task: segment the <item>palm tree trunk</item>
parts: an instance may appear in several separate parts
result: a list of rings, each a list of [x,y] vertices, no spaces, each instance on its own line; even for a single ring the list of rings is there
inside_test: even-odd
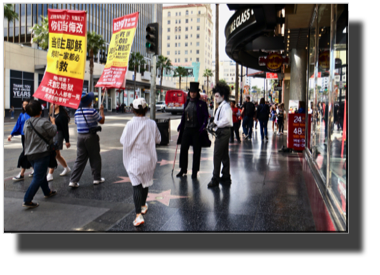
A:
[[[161,72],[160,87],[160,91],[161,89],[160,94],[160,98],[161,96],[162,86],[163,72],[163,67],[161,68]]]
[[[207,95],[209,95],[209,76],[207,76]]]
[[[181,76],[179,76],[179,88],[181,91]]]
[[[136,75],[137,71],[137,67],[135,65],[134,70],[134,93],[136,96],[136,77],[137,79]]]
[[[93,87],[94,89],[93,82],[93,70],[94,66],[93,57],[93,49],[90,49],[89,57],[90,73],[90,92],[93,92]]]

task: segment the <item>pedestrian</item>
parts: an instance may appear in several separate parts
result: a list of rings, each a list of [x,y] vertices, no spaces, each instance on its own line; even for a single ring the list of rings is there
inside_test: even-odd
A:
[[[238,142],[241,142],[239,134],[239,130],[241,123],[241,118],[240,120],[241,115],[241,111],[235,106],[235,102],[234,100],[229,102],[231,103],[230,104],[232,112],[232,117],[233,125],[231,128],[231,133],[230,142],[233,143],[234,141],[234,133],[235,131],[235,135]]]
[[[299,101],[299,104],[298,109],[296,113],[301,114],[305,114],[306,110],[306,106],[305,101]]]
[[[193,147],[193,155],[192,178],[195,179],[200,168],[201,147],[211,147],[211,142],[208,137],[208,134],[206,130],[209,115],[207,109],[207,105],[204,101],[200,100],[200,91],[198,82],[190,82],[190,87],[187,100],[184,106],[184,111],[182,114],[181,121],[177,129],[179,133],[177,144],[181,144],[179,161],[180,171],[175,177],[182,177],[187,174],[188,160],[188,151],[191,144]]]
[[[283,135],[284,125],[285,118],[284,103],[280,103],[282,104],[279,104],[279,108],[277,116],[278,122],[278,135]]]
[[[19,116],[17,121],[16,124],[8,137],[8,141],[10,142],[13,136],[16,136],[21,135],[21,140],[23,149],[18,159],[18,161],[17,168],[21,168],[21,169],[20,173],[16,176],[11,179],[14,181],[19,181],[24,180],[24,174],[26,169],[30,169],[32,166],[25,155],[25,138],[23,129],[25,123],[30,117],[26,112],[26,107],[29,102],[29,100],[27,99],[23,99],[22,106],[22,112]],[[32,173],[28,176],[30,177],[34,176],[33,175],[33,170]]]
[[[90,92],[87,94],[83,92],[79,107],[74,116],[78,134],[77,141],[77,157],[72,170],[69,186],[75,188],[79,187],[79,181],[86,166],[88,158],[89,159],[93,178],[93,184],[96,185],[105,181],[105,179],[101,177],[101,171],[102,165],[100,153],[100,141],[97,132],[102,130],[98,123],[104,124],[105,120],[103,104],[100,104],[100,114],[91,106],[94,99],[94,93]]]
[[[264,136],[268,141],[267,124],[269,119],[269,115],[270,111],[269,107],[265,102],[264,98],[261,98],[260,101],[260,105],[259,103],[257,114],[258,112],[258,120],[259,118],[260,127],[261,139],[264,140]]]
[[[37,202],[32,201],[40,186],[46,199],[57,194],[57,190],[51,190],[48,185],[47,178],[47,169],[49,164],[51,152],[51,148],[49,144],[53,143],[53,138],[57,132],[57,128],[55,124],[55,118],[51,116],[50,121],[41,117],[42,111],[41,104],[37,101],[31,100],[26,107],[26,111],[31,118],[25,122],[24,130],[25,140],[25,154],[30,162],[34,169],[34,175],[31,183],[25,194],[23,206],[25,207],[32,208],[39,206]]]
[[[272,129],[273,133],[275,133],[274,128],[276,117],[276,108],[274,104],[271,108],[270,116],[272,123]]]
[[[255,107],[253,103],[251,101],[250,103],[250,98],[251,97],[247,96],[245,101],[242,107],[243,119],[243,126],[242,124],[243,132],[243,138],[246,139],[250,139],[252,138],[252,134],[253,120],[255,113]]]
[[[56,135],[53,140],[58,146],[58,147],[55,153],[55,159],[62,165],[64,169],[60,176],[64,176],[68,174],[71,170],[71,169],[67,164],[60,152],[63,148],[63,139],[65,142],[66,148],[70,148],[69,135],[69,130],[68,126],[70,119],[69,115],[65,107],[56,104],[51,105],[51,113],[48,115],[52,115],[54,105],[54,113],[55,123],[57,127],[57,131]],[[53,180],[53,176],[54,168],[58,165],[49,165],[49,172],[47,176],[47,180],[48,182]]]
[[[254,106],[255,104],[255,114],[254,118],[255,124],[255,131],[257,128],[258,120],[257,116],[258,102],[255,102]]]
[[[229,148],[230,128],[233,124],[232,119],[232,111],[230,106],[228,103],[230,93],[230,89],[228,85],[219,83],[213,88],[213,93],[216,101],[219,105],[219,106],[215,113],[215,118],[212,123],[211,127],[215,129],[216,133],[216,137],[214,146],[213,163],[213,176],[211,180],[208,184],[209,188],[218,186],[220,183],[230,185],[231,183],[230,169]],[[222,177],[220,177],[221,164],[223,164],[222,173]]]
[[[14,119],[14,106],[12,105],[9,111],[11,114],[11,119]]]
[[[135,206],[136,218],[133,222],[133,226],[138,226],[144,223],[144,220],[141,214],[146,214],[148,207],[146,201],[148,193],[148,188],[153,185],[153,176],[157,163],[156,143],[157,144],[161,143],[161,135],[155,121],[150,119],[145,116],[148,108],[144,98],[134,99],[131,105],[134,116],[126,125],[119,142],[123,145],[123,163],[133,186],[133,198]]]

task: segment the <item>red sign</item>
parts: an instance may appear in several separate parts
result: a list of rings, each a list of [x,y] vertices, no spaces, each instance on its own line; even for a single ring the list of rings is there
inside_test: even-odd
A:
[[[296,151],[300,151],[304,150],[306,146],[305,131],[305,114],[288,114],[288,128],[287,147],[292,149]],[[310,142],[310,138],[311,120],[311,116],[309,116],[308,131],[309,135],[308,136],[308,145]]]
[[[76,109],[78,108],[81,98],[85,68],[87,48],[87,32],[86,27],[87,25],[86,12],[82,11],[62,10],[48,9],[49,27],[49,49],[47,55],[47,66],[46,71],[40,85],[32,96],[51,103]]]
[[[278,79],[278,77],[277,73],[266,73],[266,78],[269,79]]]

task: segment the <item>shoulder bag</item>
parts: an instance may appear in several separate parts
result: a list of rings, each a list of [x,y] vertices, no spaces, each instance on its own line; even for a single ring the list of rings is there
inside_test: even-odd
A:
[[[35,132],[47,145],[50,151],[54,151],[59,150],[58,142],[51,143],[51,144],[36,130],[33,125],[31,121],[30,120],[30,124],[32,128]]]

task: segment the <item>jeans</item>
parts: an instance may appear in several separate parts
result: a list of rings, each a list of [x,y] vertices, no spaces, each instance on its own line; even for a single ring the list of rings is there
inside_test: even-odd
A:
[[[267,125],[268,121],[259,120],[260,126],[260,128],[261,138],[264,139],[264,133],[265,131],[265,136],[267,136]]]
[[[243,131],[245,135],[251,138],[252,136],[253,119],[252,117],[245,116],[243,119]]]
[[[45,196],[49,195],[51,191],[48,185],[47,176],[47,171],[49,163],[50,158],[50,154],[49,156],[42,157],[42,158],[30,161],[31,164],[34,170],[34,173],[32,181],[24,196],[24,202],[29,203],[27,202],[32,202],[33,199],[39,188],[40,186]]]

